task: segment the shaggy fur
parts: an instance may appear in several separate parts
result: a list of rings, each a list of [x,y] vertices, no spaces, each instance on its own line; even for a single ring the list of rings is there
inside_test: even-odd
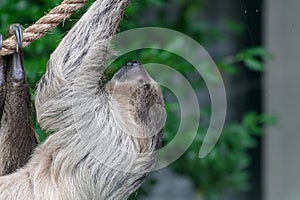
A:
[[[130,63],[127,69],[128,76],[123,73],[124,67],[106,86],[102,82],[104,71],[104,62],[108,59],[110,38],[115,32],[124,11],[129,3],[129,0],[97,0],[62,41],[49,60],[46,73],[38,85],[35,100],[38,120],[44,130],[53,133],[44,143],[37,148],[27,166],[8,176],[0,177],[0,199],[11,200],[39,199],[48,200],[121,200],[125,199],[141,185],[145,177],[151,170],[154,164],[157,150],[160,144],[165,118],[165,112],[163,99],[159,85],[150,78],[139,63],[135,62],[138,67],[132,68]]]
[[[37,144],[37,142],[34,131],[31,125],[32,124],[31,117],[32,119],[31,110],[31,102],[29,90],[26,80],[24,71],[22,53],[20,52],[12,55],[0,58],[0,135],[0,175],[5,175],[13,172],[17,169],[25,165]]]

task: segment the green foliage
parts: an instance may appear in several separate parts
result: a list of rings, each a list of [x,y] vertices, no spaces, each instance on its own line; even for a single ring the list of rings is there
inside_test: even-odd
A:
[[[211,153],[205,159],[199,159],[198,155],[208,123],[202,123],[194,142],[187,152],[171,166],[174,171],[190,177],[194,184],[196,189],[208,198],[213,199],[224,190],[231,189],[240,191],[249,188],[248,180],[249,175],[246,169],[251,161],[246,153],[249,148],[255,147],[257,138],[262,132],[262,125],[273,123],[275,119],[269,116],[248,113],[241,121],[227,124],[218,143]],[[168,28],[187,34],[203,45],[219,40],[226,40],[226,35],[221,33],[218,29],[213,27],[202,18],[205,8],[202,0],[197,1],[191,0],[174,0],[172,4],[166,0],[145,0],[143,1],[133,1],[127,11],[124,19],[121,24],[119,31],[123,31],[134,28],[146,26],[156,26]],[[45,37],[35,42],[31,46],[24,49],[26,74],[34,99],[34,90],[37,82],[44,73],[49,56],[69,29],[85,11],[91,2],[87,6],[73,16],[72,20],[68,20]],[[16,1],[10,0],[1,0],[0,9],[0,32],[4,34],[8,25],[17,22],[26,27],[33,23],[62,0],[20,0]],[[187,78],[196,91],[201,91],[205,86],[203,80],[188,62],[174,54],[158,50],[148,50],[127,53],[119,58],[107,72],[109,77],[128,60],[137,59],[144,63],[159,63],[171,66]],[[237,75],[241,64],[251,70],[259,72],[263,71],[264,67],[263,61],[270,58],[270,54],[261,46],[248,49],[244,49],[235,55],[230,55],[216,63],[223,74],[227,73],[231,75]],[[167,97],[166,107],[168,116],[165,133],[164,144],[168,144],[175,136],[180,121],[179,116],[179,106],[175,96],[165,87],[164,92]],[[225,23],[232,34],[238,35],[244,32],[244,25],[232,19],[226,19]],[[210,119],[209,104],[206,108],[201,108],[202,118],[206,121]],[[35,121],[35,127],[41,141],[45,140],[47,136]],[[138,199],[139,195],[134,195],[133,199]],[[213,80],[216,77],[209,77]],[[147,185],[151,185],[148,181]]]
[[[245,66],[252,70],[260,72],[264,70],[264,63],[259,59],[267,59],[271,58],[271,55],[262,47],[254,47],[256,48],[252,48],[246,49],[242,51],[236,56],[237,60],[243,62]]]
[[[264,70],[265,64],[264,66],[264,61],[272,58],[272,55],[268,52],[267,52],[265,48],[264,48],[260,46],[259,47],[255,47],[241,50],[240,52],[235,55],[232,56],[228,56],[228,57],[218,62],[220,69],[230,74],[237,74],[238,70],[237,64],[238,64],[242,63],[245,67],[251,70],[258,72],[263,72]]]

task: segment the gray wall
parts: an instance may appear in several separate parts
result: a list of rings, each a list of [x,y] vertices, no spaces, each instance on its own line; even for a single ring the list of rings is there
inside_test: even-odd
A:
[[[276,127],[268,128],[266,137],[264,139],[264,200],[296,200],[300,199],[300,133],[299,129],[300,121],[300,91],[299,87],[300,73],[300,13],[300,0],[265,0],[264,35],[264,40],[267,47],[274,55],[274,59],[268,63],[267,69],[265,74],[264,83],[265,110],[271,114],[277,114],[279,117],[279,123]]]

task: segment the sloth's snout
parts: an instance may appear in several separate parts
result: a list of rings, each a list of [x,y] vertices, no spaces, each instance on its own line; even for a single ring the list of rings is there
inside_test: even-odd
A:
[[[137,81],[143,83],[148,83],[153,81],[152,79],[146,71],[143,66],[139,61],[133,60],[134,61],[130,61],[124,66],[114,75],[113,80],[116,80],[120,82],[131,81]]]

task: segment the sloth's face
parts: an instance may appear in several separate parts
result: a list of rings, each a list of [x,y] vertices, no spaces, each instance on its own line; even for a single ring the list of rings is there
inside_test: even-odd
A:
[[[117,110],[118,109],[123,117],[124,121],[132,125],[132,127],[136,127],[140,128],[143,135],[141,133],[137,133],[139,137],[150,137],[161,132],[164,127],[166,118],[166,114],[164,104],[163,96],[159,84],[154,81],[145,70],[143,66],[137,61],[130,61],[116,73],[106,88],[114,102],[116,102],[118,106]]]

